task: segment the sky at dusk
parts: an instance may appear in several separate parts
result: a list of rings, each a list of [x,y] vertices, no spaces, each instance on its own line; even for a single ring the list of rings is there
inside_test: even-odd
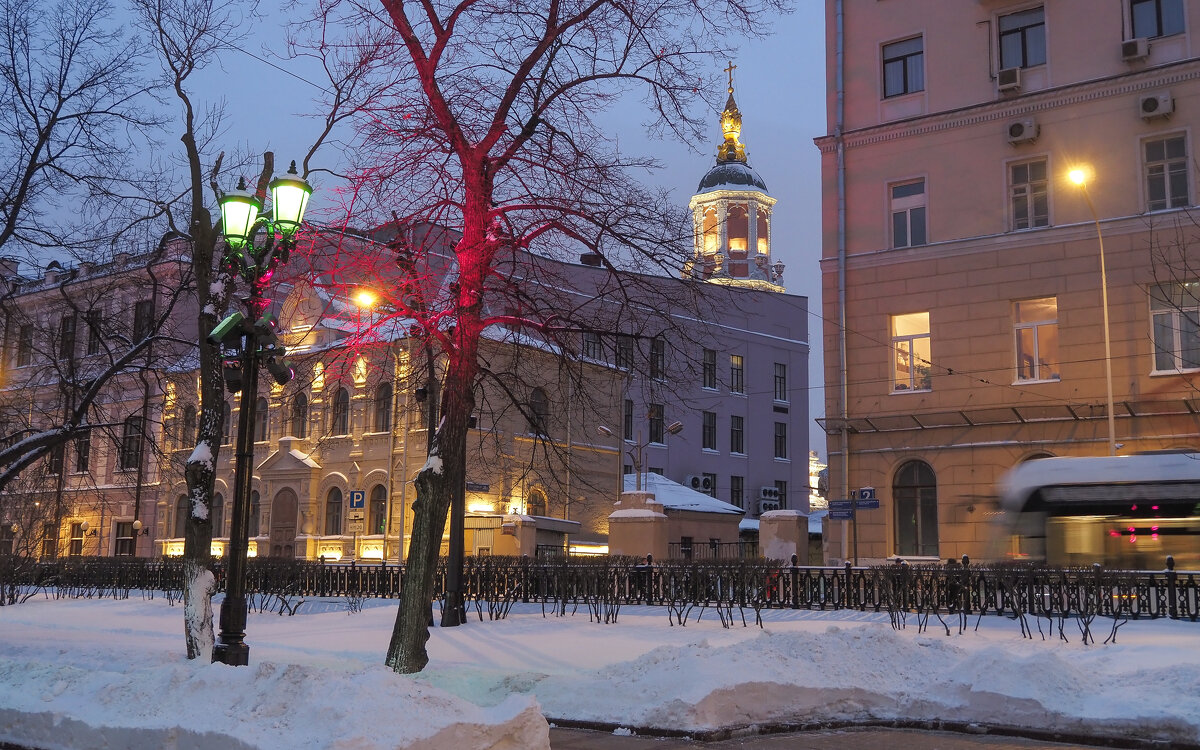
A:
[[[809,297],[810,314],[808,323],[811,352],[809,371],[810,443],[824,460],[826,453],[824,435],[812,420],[824,415],[820,307],[820,157],[812,138],[825,134],[824,7],[822,0],[796,0],[796,12],[776,19],[773,32],[768,39],[745,41],[733,61],[735,94],[743,119],[742,141],[746,146],[750,164],[762,176],[777,204],[774,211],[774,258],[786,264],[784,280],[788,293]],[[291,158],[299,160],[318,132],[320,122],[305,114],[319,111],[312,101],[319,96],[319,71],[307,71],[274,58],[269,50],[281,48],[282,34],[278,26],[289,16],[266,3],[267,18],[259,21],[256,38],[203,74],[198,91],[211,97],[225,96],[227,103],[223,148],[258,152],[274,149],[278,171],[283,171]],[[685,207],[703,174],[715,163],[715,150],[721,138],[717,111],[711,114],[711,137],[695,151],[678,142],[650,139],[642,128],[648,114],[636,95],[612,113],[612,128],[623,152],[653,154],[665,167],[647,180],[672,191],[680,207]],[[236,77],[254,79],[254,88],[232,93],[226,87]],[[329,154],[321,153],[313,164],[318,167]]]

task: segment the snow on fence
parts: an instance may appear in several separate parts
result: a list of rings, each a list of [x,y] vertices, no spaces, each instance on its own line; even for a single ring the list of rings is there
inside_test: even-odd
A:
[[[1172,559],[1162,571],[1119,570],[1100,567],[1062,569],[1023,564],[971,565],[968,560],[946,564],[824,567],[790,565],[759,559],[669,560],[664,562],[618,556],[529,558],[487,556],[466,558],[463,578],[467,600],[480,610],[518,601],[540,603],[559,612],[585,605],[599,617],[605,609],[626,604],[814,609],[1048,617],[1086,617],[1200,619],[1200,571],[1176,571]],[[182,582],[182,563],[174,559],[71,558],[48,562],[18,564],[12,556],[0,556],[0,607],[38,594],[55,597],[127,597],[131,591],[177,596]],[[247,593],[265,597],[397,597],[403,585],[404,567],[390,564],[328,563],[264,558],[247,561]],[[218,587],[223,587],[226,566],[220,561],[213,561]],[[444,559],[438,571],[437,592],[444,592],[446,566]]]

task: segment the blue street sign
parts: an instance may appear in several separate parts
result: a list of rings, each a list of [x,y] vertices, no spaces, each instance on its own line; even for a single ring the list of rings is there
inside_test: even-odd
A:
[[[866,499],[867,500],[860,499],[856,501],[856,509],[877,509],[880,507],[879,500],[874,498]]]
[[[365,509],[365,491],[361,490],[352,490],[350,493],[350,500],[349,509],[356,510]]]
[[[828,515],[829,520],[851,520],[853,517],[853,511],[849,510],[831,510]]]
[[[875,487],[865,487],[858,490],[858,500],[862,501],[865,500],[876,500]]]
[[[828,504],[830,511],[847,511],[852,510],[852,501],[847,499],[848,500],[830,500]]]

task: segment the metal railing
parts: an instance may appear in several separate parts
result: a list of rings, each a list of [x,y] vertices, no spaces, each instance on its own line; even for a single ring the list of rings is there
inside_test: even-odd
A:
[[[828,567],[785,565],[760,559],[670,560],[663,562],[613,556],[582,557],[561,555],[536,558],[487,556],[466,558],[463,587],[469,600],[574,603],[584,604],[600,599],[620,604],[673,605],[683,603],[748,607],[1054,617],[1097,616],[1102,617],[1200,619],[1200,571],[1176,571],[1172,563],[1162,571],[1115,570],[1099,567],[1062,569],[1023,565],[894,565],[871,567]],[[54,596],[127,596],[131,590],[177,592],[182,588],[182,563],[174,559],[87,558],[17,565],[13,556],[0,557],[0,594],[16,591]],[[247,593],[326,596],[398,597],[404,583],[404,568],[394,565],[251,559],[247,567]],[[213,569],[219,589],[224,587],[225,566],[218,562]],[[444,592],[445,561],[438,568],[435,591]],[[0,604],[14,603],[14,596],[3,595]]]
[[[668,544],[668,556],[673,559],[692,560],[730,560],[759,558],[758,541],[737,541],[735,542],[697,542],[687,543],[681,542]]]

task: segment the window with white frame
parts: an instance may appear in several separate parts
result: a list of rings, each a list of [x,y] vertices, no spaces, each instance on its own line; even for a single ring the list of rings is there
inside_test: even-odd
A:
[[[892,225],[892,248],[899,248],[923,245],[927,243],[926,219],[926,196],[924,179],[891,184],[889,188]]]
[[[1046,64],[1046,42],[1044,8],[1038,7],[1001,16],[998,20],[1000,63],[1000,68],[1026,68]]]
[[[1013,310],[1015,329],[1016,381],[1044,381],[1060,379],[1058,354],[1057,301],[1055,296],[1014,302]]]
[[[915,391],[929,390],[931,386],[931,362],[929,312],[918,312],[892,316],[893,382],[893,391]]]
[[[1047,161],[1043,158],[1009,165],[1009,175],[1010,217],[1012,229],[1019,230],[1048,226],[1048,194]]]
[[[1149,211],[1156,211],[1189,206],[1188,168],[1186,142],[1183,133],[1144,142],[1144,161],[1147,195],[1147,207]]]
[[[774,457],[780,459],[784,459],[788,458],[787,423],[777,421],[774,425]]]
[[[787,365],[784,363],[774,363],[774,401],[786,402],[790,399],[788,397],[787,378]]]
[[[1154,370],[1160,372],[1200,369],[1200,280],[1151,286],[1150,291],[1153,342],[1154,346]]]
[[[1152,38],[1182,33],[1185,29],[1184,0],[1130,0],[1130,19],[1134,38]]]
[[[883,92],[885,98],[917,92],[924,90],[923,52],[923,38],[920,36],[883,45],[882,50],[883,78]]]

